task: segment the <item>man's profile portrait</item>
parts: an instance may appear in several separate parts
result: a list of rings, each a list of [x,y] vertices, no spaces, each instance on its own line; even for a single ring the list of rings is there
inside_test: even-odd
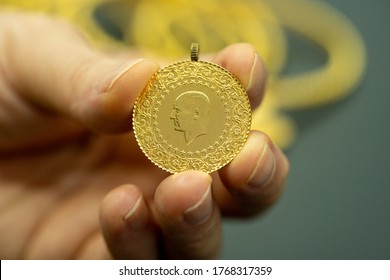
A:
[[[194,140],[200,136],[205,135],[207,132],[208,117],[210,109],[210,101],[208,97],[204,93],[197,91],[188,91],[179,95],[176,99],[173,106],[173,110],[170,117],[174,122],[174,129],[184,133],[185,140],[188,145]]]

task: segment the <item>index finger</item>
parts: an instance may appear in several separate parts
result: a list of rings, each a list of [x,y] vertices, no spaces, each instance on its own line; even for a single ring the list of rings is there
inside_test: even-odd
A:
[[[132,109],[136,98],[145,86],[152,75],[158,68],[157,64],[146,59],[131,59],[127,60],[111,58],[90,48],[76,30],[63,21],[36,14],[10,13],[5,13],[1,15],[0,34],[0,67],[6,72],[9,83],[15,87],[15,91],[25,99],[32,104],[53,112],[65,115],[91,129],[100,132],[123,132],[131,129],[130,121]]]

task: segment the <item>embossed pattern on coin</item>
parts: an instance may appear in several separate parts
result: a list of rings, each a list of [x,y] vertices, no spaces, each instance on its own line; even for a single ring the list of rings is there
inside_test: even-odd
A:
[[[159,70],[153,77],[135,103],[133,114],[133,128],[139,145],[148,158],[158,166],[167,171],[175,173],[187,170],[198,170],[210,173],[222,167],[231,161],[241,149],[247,138],[251,124],[251,110],[248,98],[244,88],[232,74],[218,65],[202,61],[183,61],[168,66]]]

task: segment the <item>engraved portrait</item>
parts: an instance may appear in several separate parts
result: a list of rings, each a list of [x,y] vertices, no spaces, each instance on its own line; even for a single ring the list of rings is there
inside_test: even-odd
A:
[[[173,105],[173,109],[170,118],[173,120],[174,128],[177,131],[183,132],[185,140],[188,145],[196,139],[201,136],[207,134],[207,128],[210,109],[210,101],[207,95],[199,91],[188,91],[179,95],[176,99]]]

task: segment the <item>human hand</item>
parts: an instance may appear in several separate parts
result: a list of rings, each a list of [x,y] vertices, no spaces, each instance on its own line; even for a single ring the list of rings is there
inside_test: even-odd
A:
[[[141,152],[131,132],[131,112],[136,98],[159,65],[147,59],[132,59],[135,55],[106,55],[91,49],[74,29],[62,22],[41,16],[3,13],[0,17],[0,259],[28,258],[35,259],[98,259],[113,258],[128,259],[173,258],[213,258],[217,256],[221,245],[221,215],[246,217],[258,214],[274,203],[281,193],[288,171],[288,161],[281,151],[262,132],[252,131],[244,147],[231,163],[210,175],[197,171],[189,171],[171,175],[154,166]],[[209,59],[231,71],[246,87],[252,107],[256,107],[261,101],[267,76],[261,61],[252,47],[245,44],[237,44],[228,47]]]

